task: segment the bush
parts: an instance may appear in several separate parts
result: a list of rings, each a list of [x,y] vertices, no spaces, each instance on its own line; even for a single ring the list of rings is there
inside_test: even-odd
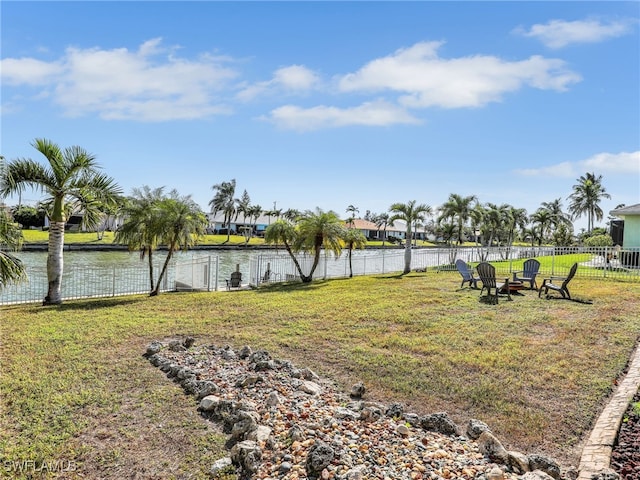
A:
[[[613,246],[613,241],[612,237],[608,234],[600,234],[589,237],[584,240],[584,245],[592,247],[604,247]]]

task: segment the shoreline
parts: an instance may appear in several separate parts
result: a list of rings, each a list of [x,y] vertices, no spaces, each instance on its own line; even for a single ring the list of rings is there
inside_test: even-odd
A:
[[[109,244],[65,243],[62,251],[130,251],[126,245]],[[225,245],[203,244],[190,247],[188,250],[272,250],[276,248],[284,248],[283,246],[267,245],[249,245],[237,244]],[[48,243],[24,243],[21,249],[23,251],[48,251]],[[400,248],[404,249],[404,247],[393,246],[377,247],[365,247],[365,249],[383,249],[396,250]],[[164,246],[160,246],[155,249],[162,252],[168,249]],[[438,248],[436,247],[416,247],[419,248]]]

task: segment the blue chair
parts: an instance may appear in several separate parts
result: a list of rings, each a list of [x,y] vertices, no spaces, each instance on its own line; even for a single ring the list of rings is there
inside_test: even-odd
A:
[[[540,262],[535,259],[527,259],[523,264],[523,271],[513,271],[513,280],[517,282],[528,283],[530,284],[530,290],[537,289],[537,285],[536,278],[540,267]]]
[[[474,277],[473,270],[468,264],[461,259],[457,259],[455,263],[457,269],[462,276],[461,289],[467,281],[469,282],[469,286],[474,288],[478,288],[477,286],[477,282],[479,278]]]

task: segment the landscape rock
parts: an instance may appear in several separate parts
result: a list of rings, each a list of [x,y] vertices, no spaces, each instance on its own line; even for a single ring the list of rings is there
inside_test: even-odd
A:
[[[484,454],[492,461],[504,464],[506,464],[509,456],[507,451],[499,440],[489,431],[485,431],[477,438],[480,453]]]

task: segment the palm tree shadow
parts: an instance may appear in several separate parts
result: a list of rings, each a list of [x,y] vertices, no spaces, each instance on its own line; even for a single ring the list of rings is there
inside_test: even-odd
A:
[[[67,311],[81,310],[85,311],[96,310],[121,306],[136,305],[142,302],[147,296],[142,297],[144,298],[120,297],[115,297],[104,299],[85,299],[62,304],[45,307],[44,308],[56,308],[62,311]],[[43,308],[42,306],[36,307],[39,309]]]

